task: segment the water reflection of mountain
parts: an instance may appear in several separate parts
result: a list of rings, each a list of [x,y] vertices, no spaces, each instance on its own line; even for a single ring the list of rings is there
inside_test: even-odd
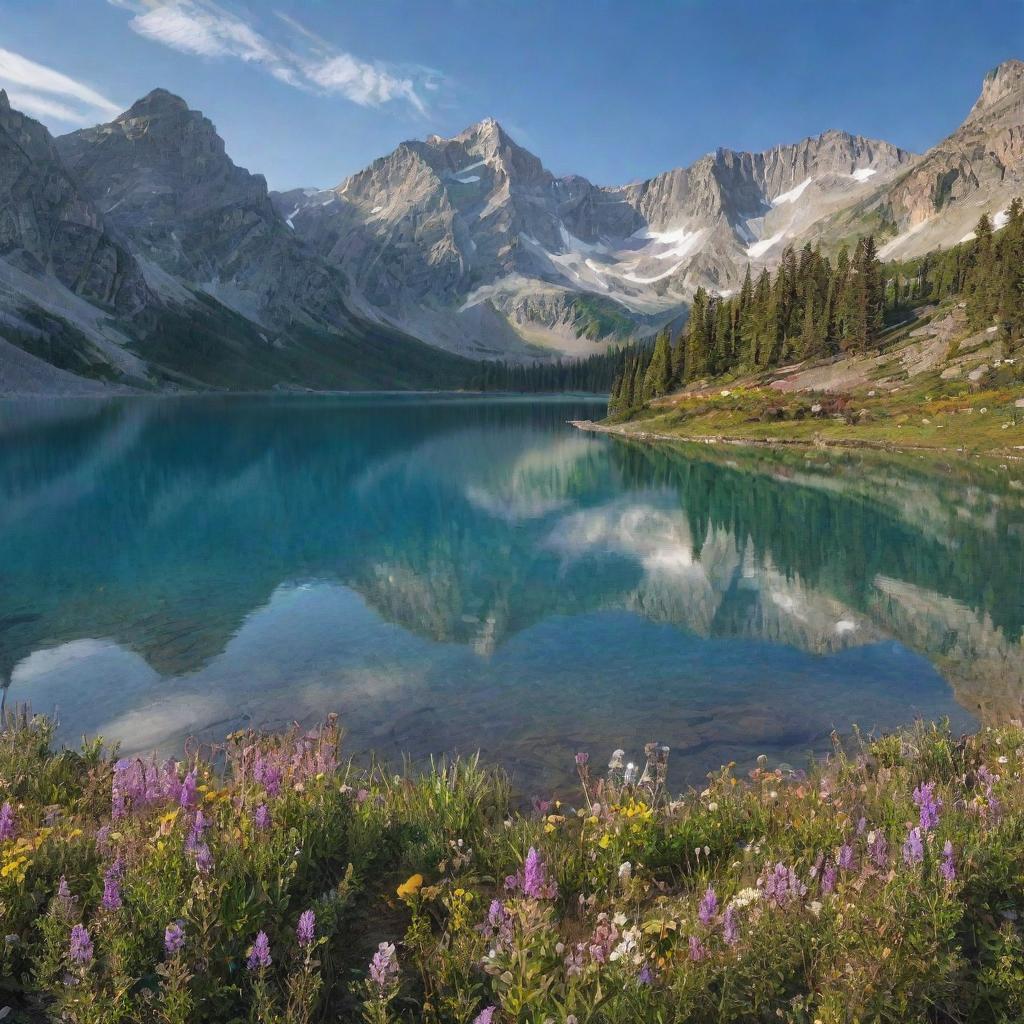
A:
[[[1024,684],[1022,581],[1024,574],[1024,494],[1003,470],[925,468],[918,460],[669,451],[610,442],[563,429],[564,420],[582,411],[560,403],[405,401],[290,399],[133,401],[85,405],[56,417],[18,415],[5,408],[0,426],[0,671],[8,674],[33,652],[89,638],[107,638],[142,657],[159,676],[180,676],[208,664],[285,582],[327,581],[353,588],[387,621],[430,641],[458,644],[489,656],[545,619],[625,610],[703,637],[763,640],[818,654],[846,650],[891,637],[928,656],[953,684],[962,703],[986,716],[1019,714]]]
[[[625,482],[634,487],[658,481],[674,489],[693,536],[714,538],[724,531],[731,537],[746,537],[745,551],[758,567],[756,575],[771,593],[773,573],[803,593],[803,608],[834,606],[824,619],[847,608],[841,628],[853,640],[867,621],[874,636],[890,636],[927,656],[947,676],[962,704],[986,720],[1020,716],[1024,705],[1024,488],[1019,474],[998,466],[926,463],[917,456],[881,456],[870,453],[710,452],[688,449],[668,452],[638,445],[621,445],[613,449]],[[799,616],[787,618],[775,639],[807,647],[808,638],[799,639]]]

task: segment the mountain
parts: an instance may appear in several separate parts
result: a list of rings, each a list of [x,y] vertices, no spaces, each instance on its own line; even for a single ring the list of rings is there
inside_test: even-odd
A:
[[[993,69],[985,78],[979,98],[960,127],[917,160],[904,172],[846,214],[844,230],[860,231],[865,224],[872,224],[888,236],[878,253],[884,258],[908,258],[971,239],[980,214],[988,213],[997,229],[1005,224],[1007,208],[1012,199],[1024,195],[1024,61],[1010,60]],[[838,225],[827,225],[834,234]]]
[[[539,159],[515,143],[497,122],[488,118],[454,138],[407,142],[333,189],[287,191],[272,198],[287,223],[326,260],[344,270],[352,283],[354,301],[367,313],[445,348],[484,356],[516,352],[525,343],[579,355],[594,351],[594,342],[647,333],[680,315],[699,284],[724,293],[738,284],[745,262],[768,263],[778,256],[787,240],[800,239],[820,218],[868,193],[876,181],[888,181],[914,157],[892,145],[835,131],[756,155],[721,149],[691,165],[633,185],[611,188],[597,186],[579,176],[554,177]]]
[[[263,178],[233,164],[211,122],[166,90],[155,90],[113,121],[54,140],[42,125],[10,108],[6,94],[0,93],[0,387],[5,392],[90,392],[86,377],[135,388],[359,388],[452,386],[462,383],[471,367],[385,325],[369,322],[349,309],[342,273],[306,250],[274,210]]]
[[[54,139],[41,124],[14,110],[0,91],[0,343],[0,389],[77,388],[77,384],[45,368],[133,388],[346,388],[460,386],[474,370],[464,356],[520,362],[591,353],[681,320],[697,287],[728,296],[746,272],[776,265],[786,247],[816,244],[829,254],[869,231],[877,236],[882,257],[902,258],[965,240],[984,211],[1000,226],[1011,198],[1024,193],[1024,62],[1008,61],[987,75],[978,101],[955,132],[919,158],[886,142],[834,131],[755,154],[720,148],[689,165],[622,187],[595,185],[579,175],[556,176],[491,118],[453,137],[408,141],[333,188],[270,193],[263,177],[234,164],[211,120],[168,91],[156,88],[111,122]]]
[[[67,384],[61,373],[134,381],[145,378],[144,364],[128,351],[129,337],[110,325],[115,317],[140,327],[152,297],[136,260],[108,231],[98,210],[69,175],[48,131],[42,125],[11,108],[6,92],[0,89],[0,342],[5,339],[3,379],[10,384],[26,375],[38,384],[50,379]],[[43,372],[40,363],[56,370],[56,376]],[[24,355],[6,350],[13,341]]]
[[[202,291],[254,322],[277,328],[296,323],[344,326],[350,315],[343,298],[344,284],[336,271],[310,256],[273,209],[264,178],[233,164],[212,122],[172,93],[157,88],[112,122],[59,137],[55,145],[68,169],[92,199],[108,224],[125,240],[149,272],[152,287],[173,300],[181,295],[181,282]]]

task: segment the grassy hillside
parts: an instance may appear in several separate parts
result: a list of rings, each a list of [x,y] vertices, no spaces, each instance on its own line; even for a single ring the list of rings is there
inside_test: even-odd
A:
[[[680,391],[608,419],[605,423],[624,433],[644,433],[691,439],[715,439],[781,443],[831,443],[887,447],[913,447],[1024,455],[1024,389],[1024,358],[1006,357],[994,331],[971,329],[960,303],[920,307],[903,323],[889,329],[877,349],[857,355],[796,363],[761,373],[733,375],[697,382]]]

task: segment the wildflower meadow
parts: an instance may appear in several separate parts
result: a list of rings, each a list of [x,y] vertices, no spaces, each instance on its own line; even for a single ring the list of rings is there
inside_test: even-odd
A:
[[[638,761],[575,754],[578,787],[520,808],[503,773],[469,758],[395,772],[343,759],[339,723],[277,735],[236,733],[215,749],[190,749],[181,759],[122,758],[95,739],[76,751],[54,748],[52,722],[18,710],[0,732],[0,1015],[11,1021],[309,1024],[320,1021],[582,1024],[586,1022],[791,1022],[797,1024],[1023,1021],[1024,1017],[1024,728],[1016,724],[959,738],[939,724],[873,739],[856,733],[802,770],[759,762],[743,773],[730,763],[709,774],[706,786],[675,797],[667,787],[670,750],[650,743]]]

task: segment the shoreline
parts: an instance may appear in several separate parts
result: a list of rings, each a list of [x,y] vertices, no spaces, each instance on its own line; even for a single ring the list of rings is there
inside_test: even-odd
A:
[[[0,401],[41,401],[52,402],[68,400],[80,401],[85,400],[105,401],[127,399],[225,398],[236,397],[242,398],[347,397],[386,398],[403,397],[499,398],[578,399],[591,401],[607,400],[607,393],[579,391],[530,392],[526,391],[485,391],[442,389],[315,390],[263,390],[249,391],[227,390],[210,390],[146,391],[135,389],[60,394],[37,392],[0,392]]]
[[[933,453],[939,455],[976,456],[1024,461],[1024,446],[1014,447],[1020,454],[1002,450],[982,451],[950,447],[893,443],[851,438],[821,438],[809,440],[794,438],[748,438],[724,435],[694,435],[688,436],[645,430],[629,429],[629,424],[607,424],[590,420],[569,420],[569,425],[584,432],[605,434],[642,442],[715,445],[758,448],[791,448],[822,449],[837,448],[897,453],[902,452]]]

